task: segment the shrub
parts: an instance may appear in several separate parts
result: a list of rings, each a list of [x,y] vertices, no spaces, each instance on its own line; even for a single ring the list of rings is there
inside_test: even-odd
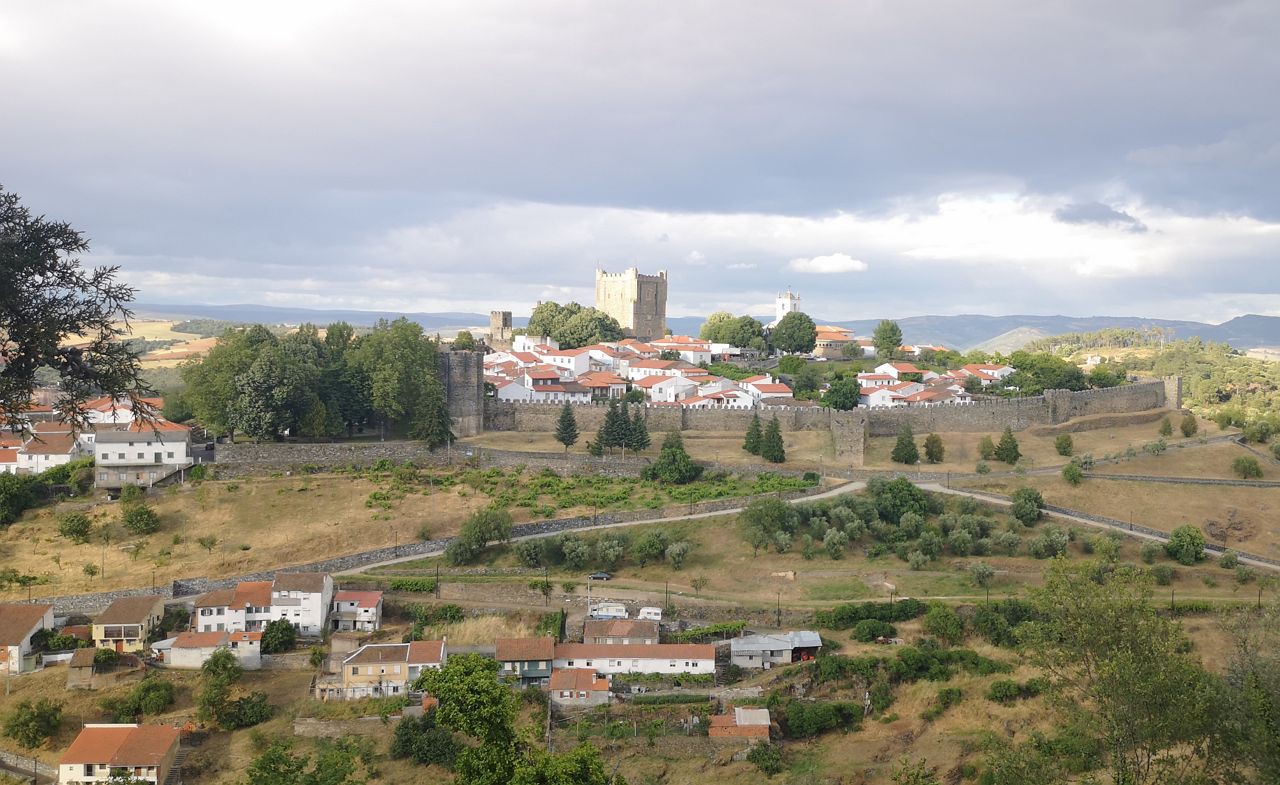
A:
[[[1175,571],[1171,565],[1165,564],[1161,564],[1153,567],[1151,571],[1156,583],[1162,586],[1166,586],[1171,584],[1175,575]]]
[[[945,455],[945,447],[941,437],[934,433],[930,433],[926,438],[924,444],[924,449],[926,461],[931,464],[937,464],[943,462]]]
[[[1239,456],[1233,460],[1232,467],[1234,473],[1242,479],[1258,479],[1262,477],[1262,469],[1257,459],[1252,456]]]
[[[1024,525],[1030,526],[1041,519],[1043,515],[1044,500],[1040,492],[1034,488],[1022,487],[1014,491],[1012,495],[1011,515]]]
[[[989,464],[984,460],[979,460],[975,466],[975,472],[980,475],[984,475],[990,473],[991,470]]]
[[[118,663],[120,656],[115,650],[111,649],[99,648],[94,654],[94,664],[97,665],[110,667]]]
[[[58,528],[60,535],[77,544],[83,544],[88,542],[92,529],[92,523],[86,514],[80,512],[70,512],[60,517]]]
[[[436,590],[436,582],[434,578],[424,578],[402,577],[400,578],[392,578],[389,582],[389,588],[393,591],[397,591],[431,593]]]
[[[769,743],[762,743],[752,746],[747,755],[747,760],[756,766],[761,772],[770,777],[783,771],[783,757],[780,747]]]
[[[1224,569],[1235,569],[1238,565],[1238,553],[1229,550],[1222,553],[1218,560],[1218,565]]]
[[[861,706],[849,703],[815,702],[793,700],[787,703],[783,713],[787,737],[792,738],[811,738],[839,727],[849,727],[857,724],[863,714]]]
[[[986,694],[987,699],[995,702],[1007,704],[1023,699],[1028,699],[1039,695],[1046,691],[1049,685],[1046,679],[1040,678],[1033,678],[1022,684],[1012,680],[997,680],[992,682]]]
[[[1193,413],[1187,413],[1182,419],[1180,425],[1180,430],[1184,437],[1189,438],[1195,435],[1198,431],[1198,421],[1196,417]]]
[[[1173,426],[1170,417],[1166,416],[1160,421],[1159,430],[1159,435],[1166,438],[1172,436],[1173,432]]]
[[[123,503],[128,504],[140,502],[145,498],[145,491],[141,487],[131,484],[126,484],[120,488],[119,500]]]
[[[892,624],[876,619],[865,619],[855,624],[851,638],[864,643],[872,642],[881,637],[891,638],[896,636],[897,630]]]
[[[1140,559],[1145,563],[1149,565],[1154,563],[1161,550],[1160,546],[1153,542],[1148,541],[1143,544],[1140,549]]]
[[[909,568],[914,571],[923,570],[929,564],[930,558],[924,553],[918,550],[909,552],[907,560]]]
[[[1235,577],[1238,584],[1246,584],[1255,580],[1257,576],[1254,570],[1245,565],[1238,565],[1235,569]]]
[[[1064,480],[1069,484],[1073,486],[1078,486],[1084,481],[1084,473],[1078,463],[1073,461],[1064,466],[1061,474]]]
[[[999,460],[1007,464],[1012,465],[1016,464],[1021,457],[1021,455],[1018,443],[1012,432],[1011,428],[1006,427],[995,449],[994,457]]]
[[[161,713],[175,702],[175,689],[172,683],[154,675],[147,675],[131,692],[124,696],[103,699],[100,705],[105,712],[112,716],[114,723],[135,723],[142,715],[155,715]]]
[[[261,649],[263,654],[276,654],[292,650],[296,642],[297,632],[292,623],[286,619],[280,618],[268,623],[263,630],[261,640]]]
[[[923,628],[930,635],[949,645],[956,645],[964,639],[964,624],[956,612],[947,606],[936,603],[931,605],[923,620]]]
[[[923,720],[930,721],[942,715],[946,710],[962,701],[964,692],[958,688],[944,688],[936,695],[932,704],[920,715]]]
[[[1054,443],[1055,449],[1058,455],[1066,457],[1070,457],[1073,453],[1074,449],[1073,437],[1068,433],[1062,433],[1057,436]]]
[[[422,765],[436,764],[447,769],[452,767],[461,748],[449,730],[437,726],[435,720],[435,712],[431,711],[420,717],[404,716],[397,725],[390,748],[391,758],[409,758]]]
[[[134,504],[125,508],[123,512],[122,521],[125,528],[136,535],[145,535],[154,533],[160,529],[160,519],[156,512],[150,507],[144,504]]]
[[[1066,552],[1069,542],[1069,536],[1065,531],[1055,528],[1050,528],[1031,541],[1028,547],[1029,552],[1034,558],[1041,559],[1053,558]]]
[[[814,617],[815,625],[831,629],[847,629],[866,619],[873,619],[886,622],[901,622],[920,617],[928,610],[928,606],[916,599],[909,598],[891,602],[873,602],[853,603],[836,606],[828,610],[816,611]]]
[[[1205,537],[1197,527],[1187,524],[1174,529],[1169,540],[1165,545],[1165,550],[1168,555],[1183,565],[1193,565],[1204,558]]]
[[[995,546],[1004,552],[1009,555],[1016,555],[1021,545],[1021,537],[1015,532],[1009,531],[1005,531],[994,534],[993,541]]]
[[[988,435],[982,437],[979,443],[979,455],[983,461],[988,461],[996,459],[996,446],[991,437]]]
[[[910,426],[904,426],[898,436],[894,447],[891,452],[891,460],[897,463],[912,465],[919,463],[920,458],[918,449],[914,441],[914,437]]]

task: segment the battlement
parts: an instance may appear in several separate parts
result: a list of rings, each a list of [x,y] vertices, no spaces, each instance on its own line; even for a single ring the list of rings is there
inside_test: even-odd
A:
[[[654,275],[641,274],[633,267],[619,273],[610,273],[600,268],[596,269],[596,287],[595,308],[616,319],[627,335],[643,338],[655,338],[666,334],[665,315],[667,292],[667,272],[663,270]]]

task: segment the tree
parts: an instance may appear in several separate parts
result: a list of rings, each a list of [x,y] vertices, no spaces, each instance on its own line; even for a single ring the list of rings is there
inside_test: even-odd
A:
[[[85,563],[82,568],[82,572],[91,580],[99,574],[99,569],[98,565],[91,563]]]
[[[649,563],[658,561],[664,558],[666,549],[668,545],[668,538],[665,532],[660,530],[654,530],[646,533],[639,539],[633,549],[633,556],[642,568]]]
[[[761,424],[758,412],[753,412],[752,418],[749,422],[746,432],[743,447],[744,451],[754,455],[759,455],[761,451],[762,435],[762,431]]]
[[[1188,524],[1174,529],[1164,547],[1167,555],[1184,565],[1191,566],[1205,558],[1204,546],[1206,541],[1203,533],[1195,526]]]
[[[1046,573],[1044,587],[1032,590],[1031,600],[1038,618],[1019,626],[1019,637],[1025,642],[1033,663],[1045,671],[1051,685],[1048,694],[1051,707],[1062,715],[1058,727],[1071,727],[1081,744],[1094,745],[1109,773],[1108,781],[1133,785],[1207,781],[1188,775],[1213,760],[1211,740],[1217,725],[1213,680],[1187,652],[1184,635],[1177,621],[1161,616],[1152,605],[1150,579],[1135,568],[1116,565],[1104,580],[1096,580],[1096,566],[1055,562]]]
[[[452,767],[459,751],[459,746],[449,730],[437,726],[433,710],[419,717],[406,716],[397,724],[389,752],[393,758],[411,758],[416,762],[423,765],[435,764],[447,768]]]
[[[20,426],[38,384],[36,372],[50,368],[57,378],[59,392],[55,407],[63,417],[80,426],[86,422],[85,401],[99,395],[128,398],[138,415],[149,417],[155,414],[141,398],[145,389],[137,352],[122,338],[127,332],[117,325],[133,316],[127,307],[136,291],[115,279],[119,267],[82,268],[77,255],[88,251],[88,241],[67,223],[35,217],[22,205],[18,195],[0,190],[0,318],[2,369],[0,373],[0,421],[12,427]]]
[[[908,465],[914,465],[919,463],[920,457],[910,425],[903,425],[891,454],[891,461]]]
[[[995,449],[994,457],[1003,462],[1010,465],[1015,465],[1021,457],[1018,443],[1012,432],[1011,427],[1006,427]]]
[[[843,531],[837,528],[834,527],[827,529],[823,537],[823,547],[831,559],[838,560],[842,558],[849,539],[848,535]]]
[[[995,460],[996,455],[996,447],[994,442],[989,435],[984,435],[980,441],[978,448],[980,458],[985,461]]]
[[[695,480],[703,474],[703,467],[693,462],[684,447],[682,437],[678,431],[671,431],[665,437],[657,459],[645,469],[642,475],[645,479],[670,484],[686,484]]]
[[[1242,479],[1254,479],[1261,478],[1263,473],[1262,469],[1257,459],[1251,456],[1239,456],[1233,460],[1232,467],[1234,473]]]
[[[597,443],[611,452],[614,448],[621,447],[625,449],[628,433],[630,429],[630,421],[626,412],[614,398],[610,403],[597,434]]]
[[[926,633],[939,639],[947,645],[956,645],[964,639],[964,624],[954,610],[947,606],[939,603],[933,603],[923,618],[923,627]]]
[[[263,654],[276,654],[291,651],[295,646],[297,635],[297,630],[289,620],[281,618],[270,622],[263,628],[261,640],[261,649]]]
[[[783,352],[795,354],[812,352],[816,343],[816,326],[811,318],[807,314],[797,311],[791,311],[785,315],[773,329],[770,339],[775,348]]]
[[[1074,448],[1073,437],[1068,433],[1061,433],[1055,439],[1055,450],[1059,456],[1069,457],[1073,454]]]
[[[572,405],[566,402],[561,409],[555,433],[555,439],[564,446],[566,454],[570,448],[578,441],[579,432],[574,411]]]
[[[690,584],[694,591],[696,596],[700,596],[702,590],[706,588],[709,583],[709,579],[700,575],[691,580]]]
[[[765,428],[761,441],[760,456],[769,462],[782,463],[786,461],[785,447],[781,433],[780,423],[775,413]]]
[[[621,778],[608,773],[608,769],[598,750],[588,743],[583,743],[565,753],[549,753],[535,747],[528,747],[515,763],[510,785],[625,785]]]
[[[144,504],[130,504],[123,509],[122,516],[122,523],[127,530],[137,535],[145,535],[154,533],[160,529],[160,518],[153,508]]]
[[[205,549],[207,553],[211,553],[212,549],[217,545],[219,541],[217,537],[210,535],[205,535],[197,538],[197,542],[201,547]]]
[[[903,341],[902,330],[896,322],[888,320],[882,320],[873,331],[872,341],[875,347],[877,357],[887,360],[892,359],[898,351]]]
[[[632,413],[628,421],[628,427],[625,446],[634,453],[642,452],[651,446],[651,439],[647,427],[647,423],[643,413],[643,409],[638,407],[636,411]]]
[[[665,555],[667,560],[671,565],[673,569],[678,571],[682,569],[687,556],[692,549],[692,545],[687,541],[678,541],[668,546],[665,551]]]
[[[451,350],[466,351],[473,351],[476,347],[475,339],[471,332],[466,330],[462,330],[457,333],[451,345]]]
[[[1011,515],[1024,525],[1031,526],[1043,517],[1044,502],[1042,494],[1036,489],[1028,487],[1023,487],[1015,490],[1011,496]]]
[[[1078,462],[1073,461],[1068,463],[1064,466],[1061,474],[1064,480],[1069,484],[1073,486],[1078,486],[1083,482],[1084,474]]]
[[[1182,419],[1180,425],[1180,430],[1184,437],[1190,438],[1198,432],[1199,427],[1197,417],[1192,413],[1188,412]]]
[[[83,544],[88,542],[92,531],[92,523],[86,514],[80,512],[71,512],[59,517],[59,534],[77,544]]]
[[[1173,433],[1173,427],[1169,417],[1166,416],[1160,420],[1159,435],[1166,438],[1171,437]]]
[[[63,703],[43,698],[36,701],[27,700],[19,701],[4,718],[3,727],[4,736],[11,739],[24,749],[31,750],[41,745],[56,734],[62,725],[63,717]]]
[[[515,737],[513,726],[519,701],[513,691],[498,678],[499,663],[477,654],[464,653],[451,656],[441,670],[425,670],[414,684],[414,689],[427,692],[440,702],[434,713],[437,725],[470,737],[478,746],[463,746],[458,752],[455,764],[456,781],[465,785],[489,784],[498,785],[511,782],[516,756],[514,747]]]
[[[836,410],[847,411],[855,409],[858,405],[860,400],[861,388],[856,378],[841,378],[832,382],[822,398],[822,404]]]
[[[699,337],[705,341],[721,341],[724,329],[734,320],[734,316],[730,313],[725,311],[713,312],[708,316],[706,321],[701,325],[699,332]]]
[[[970,576],[976,585],[982,588],[988,587],[995,576],[995,570],[989,565],[984,562],[979,561],[971,564],[968,569]]]
[[[804,357],[792,355],[788,355],[780,358],[778,362],[778,371],[783,374],[789,375],[793,375],[801,372],[808,364]]]
[[[935,433],[930,433],[926,438],[924,444],[926,461],[931,464],[941,463],[944,459],[945,453],[945,447],[941,438]]]

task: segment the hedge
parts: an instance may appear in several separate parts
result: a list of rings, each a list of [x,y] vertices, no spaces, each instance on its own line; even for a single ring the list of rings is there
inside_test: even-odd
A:
[[[926,604],[911,597],[894,602],[874,602],[854,603],[837,606],[831,609],[815,611],[814,621],[817,626],[830,629],[848,629],[865,620],[875,620],[883,622],[901,622],[920,617],[928,610]]]

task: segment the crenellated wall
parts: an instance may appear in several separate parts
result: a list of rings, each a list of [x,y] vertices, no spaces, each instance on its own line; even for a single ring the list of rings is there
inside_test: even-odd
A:
[[[484,402],[483,353],[476,351],[442,351],[439,355],[438,365],[440,373],[440,379],[445,389],[447,404],[455,436],[464,437],[476,435],[484,429]]]

